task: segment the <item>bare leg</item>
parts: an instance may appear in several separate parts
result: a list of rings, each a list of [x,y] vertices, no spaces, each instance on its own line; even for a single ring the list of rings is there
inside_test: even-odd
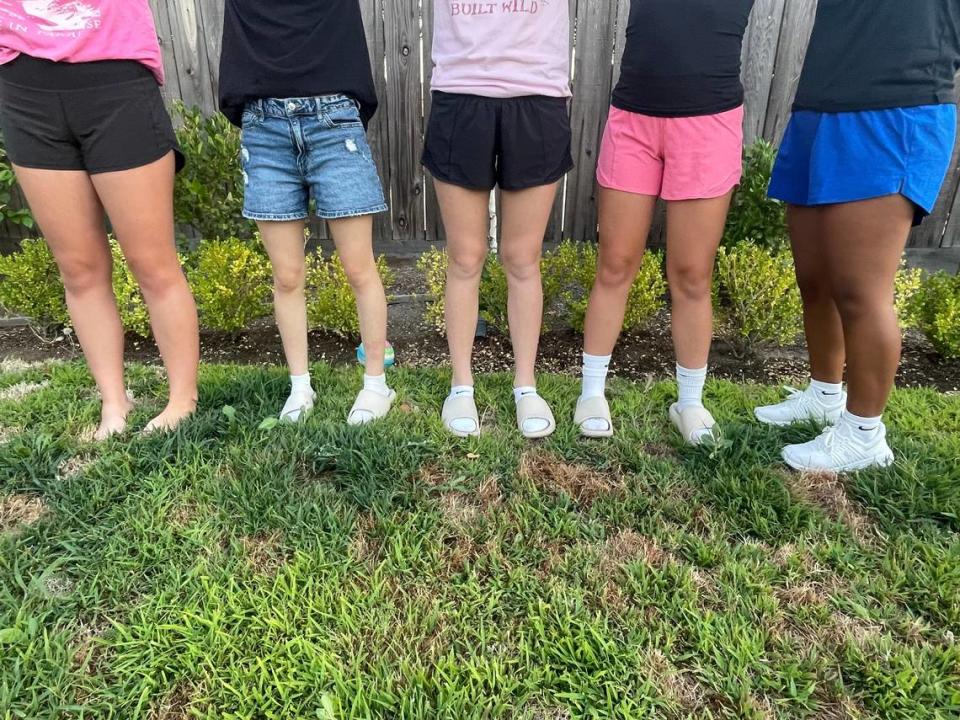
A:
[[[543,316],[543,292],[540,267],[545,232],[556,195],[557,183],[520,191],[502,193],[502,239],[500,255],[508,281],[508,317],[515,362],[515,387],[536,386],[535,369]]]
[[[713,334],[712,281],[717,250],[722,238],[732,193],[720,198],[668,203],[667,232],[668,241],[667,272],[670,288],[672,315],[672,330],[677,361],[682,366],[693,370],[707,366]]]
[[[643,259],[645,249],[656,206],[656,197],[639,195],[603,188],[600,192],[599,201],[600,241],[599,258],[596,279],[590,297],[585,322],[585,352],[592,355],[606,356],[612,353],[622,329],[629,292]]]
[[[274,288],[274,303],[275,315],[290,373],[294,376],[306,375],[309,370],[306,303],[305,296],[305,221],[300,220],[285,222],[258,222],[262,242],[272,263]]]
[[[914,206],[899,194],[882,198],[826,207],[823,212],[824,268],[830,279],[833,297],[841,319],[847,355],[849,396],[848,409],[858,416],[873,417],[882,414],[894,384],[901,353],[901,334],[894,306],[894,280],[910,231],[914,215]]]
[[[489,193],[485,191],[476,191],[437,181],[436,188],[447,239],[448,266],[445,305],[447,337],[450,351],[454,386],[473,386],[472,355],[478,317],[480,280],[488,249],[487,245]]]
[[[373,251],[373,215],[329,221],[329,225],[348,280],[356,298],[362,339],[366,356],[366,374],[372,376],[382,375],[384,371],[384,359],[387,337],[387,305],[384,287],[378,272]]]
[[[811,376],[821,382],[839,384],[843,381],[845,358],[844,334],[840,316],[834,301],[830,278],[824,265],[828,246],[832,240],[826,236],[824,208],[791,206],[788,211],[788,218],[798,283],[803,301],[805,332],[810,360]],[[846,248],[845,239],[840,239],[841,247]]]
[[[196,306],[185,276],[179,263],[174,241],[173,199],[174,157],[172,153],[149,165],[131,170],[94,175],[91,179],[116,232],[118,241],[141,289],[150,314],[152,329],[168,374],[169,396],[167,407],[146,426],[145,431],[174,429],[184,419],[195,411],[198,398],[197,377],[199,358],[199,336]]]
[[[102,399],[101,421],[95,436],[99,440],[124,430],[131,406],[125,390],[123,361],[124,343],[123,331],[113,292],[111,274],[112,262],[104,225],[104,212],[93,185],[85,172],[44,170],[15,167],[16,174],[31,209],[56,259],[64,283],[67,303],[74,329]]]

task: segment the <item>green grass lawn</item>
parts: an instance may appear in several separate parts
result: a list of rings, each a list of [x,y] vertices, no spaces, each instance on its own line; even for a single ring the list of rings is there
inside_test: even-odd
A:
[[[281,405],[287,382],[282,370],[229,366],[203,367],[200,412],[176,436],[128,437],[97,446],[87,440],[98,409],[89,376],[79,363],[21,367],[7,362],[0,377],[0,718],[141,718],[406,718],[560,720],[576,718],[957,718],[960,707],[960,399],[922,390],[897,392],[888,415],[897,468],[837,478],[789,474],[777,460],[782,443],[808,438],[814,428],[769,429],[751,422],[752,405],[780,397],[779,389],[712,382],[707,394],[726,432],[718,448],[681,448],[665,415],[672,384],[612,384],[619,435],[609,442],[581,442],[569,421],[578,388],[574,379],[547,376],[540,386],[564,421],[554,439],[527,445],[515,433],[509,377],[485,378],[478,391],[487,433],[466,443],[445,436],[437,416],[449,379],[442,371],[396,371],[391,377],[401,399],[391,419],[375,427],[349,429],[342,422],[359,380],[359,369],[314,367],[321,394],[316,413],[301,426],[260,427]],[[160,405],[164,383],[154,367],[131,370],[131,386],[141,403],[133,421],[143,423]]]

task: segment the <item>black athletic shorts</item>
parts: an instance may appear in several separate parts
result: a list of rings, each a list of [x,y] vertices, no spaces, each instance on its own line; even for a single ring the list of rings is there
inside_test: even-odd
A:
[[[125,170],[145,166],[175,151],[177,170],[183,166],[183,159],[155,77],[143,64],[133,61],[105,61],[82,63],[53,62],[22,55],[10,63],[0,66],[0,125],[7,154],[14,164],[28,168],[63,170],[82,170],[92,174]]]
[[[437,180],[471,189],[489,190],[496,186],[508,191],[525,189],[551,184],[560,179],[574,167],[571,152],[571,129],[567,98],[530,96],[502,99],[463,94],[452,94],[434,91],[422,163]]]

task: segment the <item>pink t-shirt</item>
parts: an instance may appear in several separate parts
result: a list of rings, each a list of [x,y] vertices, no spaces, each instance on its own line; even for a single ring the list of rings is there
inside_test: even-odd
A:
[[[78,63],[106,60],[133,60],[143,63],[156,75],[158,82],[163,83],[163,63],[153,17],[147,0],[0,0],[0,64],[9,63],[22,53],[37,58],[60,62]]]
[[[568,0],[505,0],[470,2],[435,0],[432,89],[440,91],[503,98],[533,95],[570,97],[570,24]]]

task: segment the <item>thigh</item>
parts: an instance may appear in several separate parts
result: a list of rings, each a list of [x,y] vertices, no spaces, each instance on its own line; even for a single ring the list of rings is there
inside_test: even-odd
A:
[[[125,256],[135,271],[180,268],[174,239],[173,194],[175,167],[175,155],[171,149],[166,156],[150,164],[135,169],[92,175],[91,179]]]
[[[650,195],[643,195],[601,187],[599,195],[599,250],[601,262],[626,263],[632,266],[638,266],[646,249],[648,238],[656,210],[657,197]]]
[[[307,146],[306,165],[307,180],[316,203],[316,211],[319,217],[329,220],[366,215],[385,211],[387,207],[380,178],[362,122],[357,104],[345,95],[319,100],[317,118],[303,118],[302,125]]]
[[[554,183],[518,191],[502,191],[501,206],[502,221],[501,226],[502,242],[501,253],[504,258],[532,262],[540,257],[548,223],[556,198],[558,183]]]
[[[530,189],[554,184],[573,168],[571,148],[571,127],[567,100],[563,98],[533,96],[500,100],[498,164],[497,181],[502,190],[513,191]]]
[[[302,219],[291,221],[263,221],[258,223],[261,240],[268,255],[275,275],[286,277],[292,274],[299,274],[303,271],[305,264],[305,230],[306,224]]]
[[[461,251],[486,253],[489,227],[489,191],[472,190],[448,183],[436,181],[436,189],[447,241],[448,253],[455,254]]]
[[[337,251],[348,277],[354,277],[375,265],[375,257],[373,249],[373,215],[367,215],[349,217],[333,220],[328,223]]]
[[[108,261],[109,257],[104,220],[104,211],[90,177],[83,171],[41,170],[14,166],[17,178],[41,232],[61,267],[68,268],[80,265],[88,265],[95,260]]]
[[[807,282],[819,281],[829,283],[829,279],[823,268],[826,261],[825,248],[827,244],[826,230],[824,222],[826,208],[790,205],[787,210],[787,216],[791,245],[797,277],[801,284],[802,289]]]
[[[723,196],[712,199],[681,201],[667,203],[667,260],[668,268],[698,266],[708,270],[712,270],[718,248],[723,236],[730,204],[732,191]]]
[[[250,220],[278,222],[307,219],[308,215],[309,189],[299,163],[298,153],[291,135],[292,131],[290,120],[282,117],[266,116],[248,108],[243,115],[241,142],[241,163],[245,181],[243,216]]]
[[[824,243],[822,249],[835,295],[847,290],[861,294],[891,294],[894,282],[915,216],[915,206],[900,194],[885,197],[856,202],[827,206],[823,211]]]
[[[423,165],[437,181],[474,190],[491,190],[496,184],[496,148],[497,126],[496,100],[475,96],[434,92],[432,96],[432,107],[426,135],[423,157]]]

